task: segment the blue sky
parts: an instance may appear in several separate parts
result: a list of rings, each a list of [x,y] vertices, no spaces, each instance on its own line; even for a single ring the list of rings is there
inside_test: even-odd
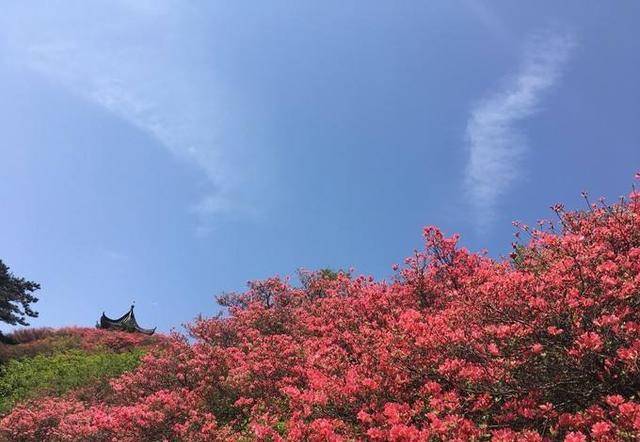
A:
[[[16,273],[41,282],[38,326],[93,325],[102,311],[119,316],[135,298],[140,323],[166,331],[200,314],[216,314],[215,294],[243,289],[247,280],[294,274],[297,268],[349,268],[381,278],[391,275],[391,267],[421,245],[421,227],[435,223],[448,233],[461,232],[463,245],[499,256],[509,251],[515,219],[530,222],[551,216],[548,207],[558,200],[577,207],[581,189],[611,200],[627,192],[640,162],[640,4],[630,0],[606,5],[602,2],[420,1],[224,2],[90,1],[5,2],[0,20],[0,256]]]

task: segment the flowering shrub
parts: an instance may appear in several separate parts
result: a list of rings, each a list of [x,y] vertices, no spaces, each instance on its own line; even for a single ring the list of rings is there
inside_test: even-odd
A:
[[[521,441],[565,440],[569,442],[637,440],[640,435],[640,196],[635,190],[628,199],[612,205],[590,205],[587,211],[571,212],[554,205],[560,223],[535,229],[522,226],[522,231],[530,237],[527,243],[516,245],[510,259],[497,261],[458,246],[458,237],[445,237],[437,228],[425,228],[425,249],[408,258],[390,282],[375,282],[372,278],[344,275],[306,277],[302,288],[277,278],[251,283],[248,292],[223,297],[230,316],[198,320],[189,327],[194,340],[175,335],[164,351],[146,355],[138,368],[111,381],[111,394],[98,398],[71,396],[41,399],[17,407],[0,421],[0,434],[11,440],[273,440],[337,441],[366,439],[375,441],[468,440]]]
[[[9,360],[40,355],[50,355],[70,349],[76,349],[90,352],[104,350],[114,352],[128,351],[135,348],[153,346],[164,341],[164,337],[160,335],[149,336],[141,334],[110,331],[92,328],[72,327],[58,329],[40,328],[30,328],[19,330],[6,336],[18,344],[14,345],[0,344],[0,365]]]
[[[6,339],[14,344],[24,344],[33,341],[42,339],[53,334],[54,333],[54,329],[46,327],[37,328],[33,327],[18,329],[9,334],[5,336]]]

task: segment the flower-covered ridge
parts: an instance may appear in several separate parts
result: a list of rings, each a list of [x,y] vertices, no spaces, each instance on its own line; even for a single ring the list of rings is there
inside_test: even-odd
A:
[[[43,398],[17,406],[0,421],[0,434],[10,440],[94,440],[98,441],[181,440],[345,441],[349,440],[398,441],[457,440],[532,441],[563,440],[568,442],[638,440],[640,429],[640,193],[634,192],[612,205],[588,203],[586,211],[567,211],[561,204],[553,207],[558,219],[535,228],[520,226],[521,237],[510,257],[498,261],[458,246],[458,236],[447,236],[433,226],[424,230],[425,247],[405,260],[388,282],[341,272],[306,272],[299,287],[280,277],[251,283],[245,293],[222,296],[219,302],[228,308],[228,315],[197,320],[189,326],[191,339],[176,334],[164,349],[147,354],[138,368],[111,381],[111,394],[96,399],[73,395]]]

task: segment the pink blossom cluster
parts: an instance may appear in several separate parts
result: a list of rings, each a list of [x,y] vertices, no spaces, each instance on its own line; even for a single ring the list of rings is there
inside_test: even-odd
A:
[[[345,441],[349,440],[396,441],[450,440],[539,441],[563,440],[568,442],[638,440],[640,432],[640,194],[633,192],[629,198],[612,205],[590,205],[586,211],[571,212],[554,205],[559,223],[534,229],[522,225],[522,233],[529,236],[526,244],[516,245],[510,258],[498,261],[458,246],[458,237],[447,237],[434,227],[424,229],[425,249],[410,256],[391,281],[375,282],[373,278],[340,274],[335,278],[311,277],[299,288],[278,277],[252,283],[246,293],[227,296],[221,301],[229,308],[229,316],[196,320],[190,327],[192,340],[176,335],[163,351],[147,355],[138,369],[111,381],[112,394],[102,399],[46,398],[19,406],[0,421],[0,434],[11,440],[109,441],[180,440]]]

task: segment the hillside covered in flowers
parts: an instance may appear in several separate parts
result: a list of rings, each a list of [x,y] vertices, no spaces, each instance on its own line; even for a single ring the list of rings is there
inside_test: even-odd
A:
[[[137,367],[143,354],[157,348],[167,340],[162,336],[150,336],[77,327],[68,327],[56,330],[48,328],[24,329],[16,331],[5,338],[5,342],[0,344],[0,415],[5,414],[18,404],[45,396],[60,396],[71,392],[78,397],[82,395],[96,398],[110,391],[108,380]]]
[[[301,287],[278,278],[251,283],[246,293],[221,296],[220,303],[228,308],[228,315],[197,319],[189,328],[192,338],[174,335],[168,344],[146,353],[138,367],[108,381],[98,396],[79,389],[57,395],[43,396],[19,403],[0,419],[0,433],[5,440],[107,441],[180,440],[346,441],[351,440],[433,441],[466,440],[523,441],[563,440],[568,442],[638,440],[640,432],[640,193],[634,192],[615,204],[591,204],[583,211],[567,211],[560,205],[553,206],[558,219],[534,229],[520,225],[521,238],[510,257],[500,261],[459,247],[457,236],[447,237],[434,226],[424,229],[424,249],[408,257],[389,282],[366,277],[322,272],[303,274]]]

